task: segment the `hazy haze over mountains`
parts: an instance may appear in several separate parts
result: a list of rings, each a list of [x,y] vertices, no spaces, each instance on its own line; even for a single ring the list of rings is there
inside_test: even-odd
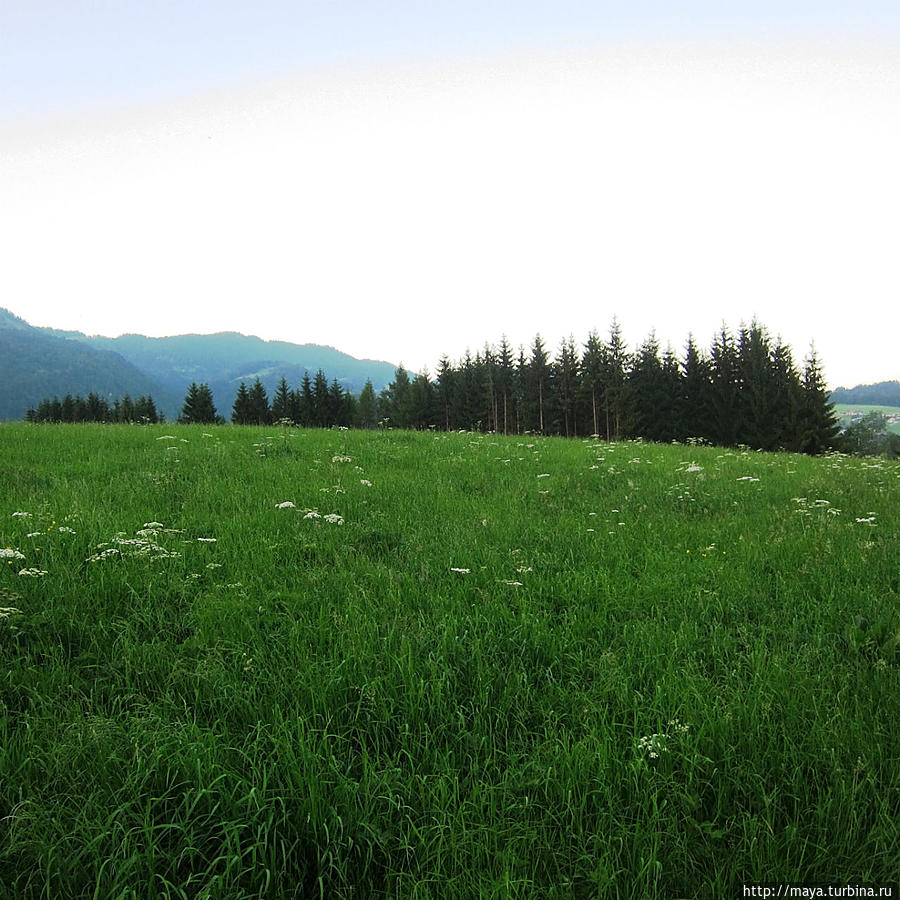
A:
[[[377,392],[392,380],[396,366],[385,361],[360,360],[331,347],[312,344],[299,345],[278,341],[269,341],[232,332],[152,338],[133,334],[112,338],[36,327],[0,308],[0,377],[7,388],[0,397],[0,419],[20,418],[44,397],[94,392],[110,398],[151,394],[168,419],[177,418],[186,389],[192,381],[210,384],[218,411],[228,418],[240,381],[252,383],[258,376],[271,395],[282,376],[292,388],[298,386],[307,371],[312,377],[320,367],[330,381],[336,378],[345,390],[357,394],[370,378]]]

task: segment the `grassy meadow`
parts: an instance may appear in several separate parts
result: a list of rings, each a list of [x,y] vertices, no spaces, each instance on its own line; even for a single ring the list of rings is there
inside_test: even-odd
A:
[[[788,880],[842,883],[894,881],[900,868],[900,463],[835,456],[819,459],[714,448],[463,434],[176,426],[38,426],[0,425],[0,898],[699,898],[738,897],[741,882]]]

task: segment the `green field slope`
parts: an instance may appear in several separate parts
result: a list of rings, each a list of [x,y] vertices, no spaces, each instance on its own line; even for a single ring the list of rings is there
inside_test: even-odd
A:
[[[845,884],[896,880],[900,842],[900,674],[899,463],[834,456],[822,459],[702,448],[491,435],[180,427],[0,425],[0,898],[716,898],[738,895],[742,882],[800,881]]]

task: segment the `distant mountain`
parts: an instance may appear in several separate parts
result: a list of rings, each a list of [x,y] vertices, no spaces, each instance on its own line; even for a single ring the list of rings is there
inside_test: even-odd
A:
[[[97,349],[83,343],[47,334],[0,307],[0,419],[22,419],[29,407],[34,407],[45,397],[57,396],[61,398],[68,394],[85,396],[92,391],[110,401],[117,399],[128,393],[134,398],[150,393],[160,407],[173,403],[176,398],[162,386],[115,352]]]
[[[184,335],[156,338],[133,334],[112,338],[46,328],[35,328],[7,311],[0,309],[0,376],[9,387],[0,400],[0,418],[18,418],[45,396],[95,392],[117,399],[126,392],[134,396],[149,392],[168,419],[177,418],[187,388],[192,381],[209,384],[219,413],[228,418],[241,380],[251,384],[258,376],[271,396],[283,376],[292,388],[298,387],[307,372],[312,378],[320,367],[330,382],[336,378],[345,390],[358,394],[370,379],[377,393],[393,380],[396,367],[389,362],[357,359],[334,348],[313,344],[300,345],[229,332],[207,335]],[[61,353],[60,363],[53,371],[84,374],[85,378],[51,377],[48,371],[33,369],[35,359],[49,350],[52,358]],[[127,378],[120,367],[124,364],[133,377]],[[137,390],[133,375],[139,376],[141,387]]]
[[[850,388],[839,387],[832,392],[830,398],[833,403],[848,404],[893,406],[900,407],[900,381],[887,381],[868,385],[860,385]]]

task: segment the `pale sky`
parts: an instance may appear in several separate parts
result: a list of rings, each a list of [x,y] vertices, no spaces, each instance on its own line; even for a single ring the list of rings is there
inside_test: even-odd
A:
[[[328,344],[352,354],[434,371],[442,354],[456,360],[506,336],[515,349],[540,333],[551,352],[571,333],[579,343],[617,316],[630,347],[653,330],[680,353],[689,333],[706,348],[724,321],[734,330],[755,317],[792,346],[799,364],[814,341],[831,387],[900,378],[900,4],[780,2],[598,3],[557,0],[410,2],[147,0],[3,0],[0,9],[0,304],[32,323],[105,335],[237,331],[271,339]]]

